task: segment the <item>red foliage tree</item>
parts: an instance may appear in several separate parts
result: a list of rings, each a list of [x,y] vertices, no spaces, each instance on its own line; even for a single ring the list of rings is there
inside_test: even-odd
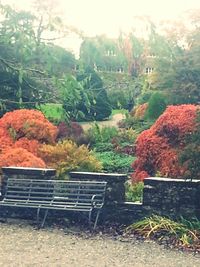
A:
[[[45,168],[46,166],[46,165],[43,160],[35,156],[31,153],[26,150],[27,149],[19,148],[9,148],[5,153],[0,155],[0,167],[7,166],[26,167],[36,167]]]
[[[56,139],[57,133],[57,127],[50,123],[40,111],[34,110],[27,110],[23,109],[6,113],[0,120],[0,167],[5,166],[13,166],[36,167],[44,167],[46,166],[43,160],[37,157],[38,152],[40,145],[44,143],[49,144],[54,144]]]
[[[195,130],[196,126],[196,119],[198,106],[192,105],[181,105],[179,106],[169,106],[166,110],[158,119],[155,123],[150,129],[143,132],[139,135],[136,141],[136,152],[137,160],[133,163],[133,167],[135,171],[132,176],[133,180],[136,181],[142,180],[146,177],[151,176],[158,174],[162,176],[168,177],[179,178],[183,176],[186,170],[187,169],[179,164],[179,152],[183,149],[185,144],[184,140],[185,136],[191,133]]]
[[[179,106],[169,106],[165,112],[161,115],[152,127],[151,130],[156,133],[156,135],[165,137],[170,142],[174,145],[178,144],[179,145],[184,136],[189,133],[194,131],[196,116],[197,118],[197,110],[198,106],[192,105],[181,105]]]
[[[2,128],[7,131],[7,135],[9,136],[15,141],[21,138],[25,137],[29,139],[34,139],[39,141],[40,142],[50,143],[54,143],[57,135],[57,127],[50,123],[40,111],[34,110],[30,110],[22,109],[6,113],[0,120],[0,128]]]
[[[6,129],[0,127],[0,154],[3,153],[4,153],[4,151],[11,147],[14,143],[10,135],[8,135],[8,133]]]
[[[25,137],[23,138],[21,138],[15,142],[13,147],[16,148],[20,148],[18,147],[25,149],[30,152],[36,156],[38,155],[38,151],[41,145],[37,140],[30,140]]]

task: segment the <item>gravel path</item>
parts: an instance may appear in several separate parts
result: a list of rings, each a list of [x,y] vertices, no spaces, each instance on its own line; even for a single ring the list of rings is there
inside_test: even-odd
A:
[[[0,223],[0,266],[7,267],[21,267],[25,266],[50,267],[58,266],[75,267],[135,267],[155,267],[200,267],[200,257],[185,253],[165,249],[158,245],[152,242],[141,242],[134,240],[130,241],[114,240],[114,238],[96,235],[88,238],[86,234],[81,236],[75,235],[71,233],[66,229],[46,228],[42,230],[36,230],[31,226],[26,223],[14,223],[13,222]]]
[[[96,122],[100,127],[118,127],[118,122],[125,118],[125,115],[120,113],[118,114],[113,115],[111,120],[104,121],[100,121]],[[83,127],[84,131],[86,131],[94,125],[94,122],[85,122],[87,123],[83,122],[85,123],[81,123],[82,127]]]

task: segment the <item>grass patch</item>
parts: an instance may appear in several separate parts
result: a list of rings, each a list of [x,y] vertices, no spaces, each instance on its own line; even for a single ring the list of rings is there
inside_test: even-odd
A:
[[[45,103],[47,104],[42,104],[40,107],[41,112],[51,121],[60,121],[64,120],[64,115],[65,113],[63,107],[62,109],[62,104],[50,103]]]
[[[126,114],[128,111],[125,109],[113,109],[111,115],[112,116],[118,114]]]
[[[151,215],[153,216],[144,219],[133,224],[126,228],[126,235],[133,233],[143,236],[144,238],[148,238],[157,240],[162,243],[167,244],[167,245],[190,250],[194,250],[200,253],[200,221],[196,218],[191,219],[190,221],[182,218],[178,221],[174,221],[168,218],[156,215]]]

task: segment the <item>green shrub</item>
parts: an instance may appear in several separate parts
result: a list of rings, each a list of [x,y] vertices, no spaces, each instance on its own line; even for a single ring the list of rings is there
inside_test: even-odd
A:
[[[148,119],[153,120],[157,119],[164,111],[166,108],[166,103],[165,98],[161,93],[157,92],[153,94],[152,94],[148,102],[148,106],[145,114]]]
[[[132,184],[130,182],[126,182],[128,183],[125,183],[125,191],[126,199],[127,201],[138,202],[142,202],[143,195],[144,183],[142,182],[140,182]]]
[[[127,93],[127,92],[120,90],[114,90],[112,91],[108,91],[108,95],[110,103],[113,109],[117,109],[122,108],[127,109],[129,101],[129,97]]]
[[[80,111],[85,115],[85,119],[90,121],[95,120],[102,120],[109,117],[111,115],[112,109],[108,98],[106,89],[104,87],[103,82],[99,75],[95,72],[93,68],[89,67],[88,67],[83,71],[85,72],[79,73],[77,75],[77,81],[82,83],[84,89],[87,93],[89,102],[90,102],[90,109],[86,108],[80,104],[79,107]]]
[[[48,120],[56,125],[67,118],[66,117],[65,111],[62,106],[61,104],[50,103],[46,103],[39,106],[38,109],[45,115]]]
[[[180,222],[184,225],[190,230],[195,230],[199,232],[200,232],[200,220],[199,220],[195,217],[189,220],[186,219],[182,217],[180,218]]]
[[[100,128],[96,122],[93,127],[88,130],[87,134],[90,140],[91,144],[92,145],[98,143],[107,143],[111,142],[112,138],[118,134],[118,131],[116,127],[104,127]]]
[[[115,148],[114,147],[112,143],[96,143],[93,148],[95,149],[95,152],[102,152],[111,151]]]
[[[118,132],[118,136],[116,137],[119,141],[121,143],[130,143],[130,144],[134,143],[137,137],[137,132],[131,128],[127,128],[129,129],[120,129]]]
[[[131,146],[134,144],[136,139],[138,135],[137,131],[134,130],[130,128],[128,129],[119,129],[118,134],[118,135],[112,138],[112,143],[114,146],[115,150],[120,151],[120,149],[122,149],[126,147]]]
[[[99,139],[99,136],[97,136],[96,140],[100,139],[104,141],[109,139],[109,142],[99,142],[95,143],[93,138],[92,148],[96,151],[94,152],[102,152],[111,151],[123,154],[129,154],[133,155],[134,151],[134,145],[133,145],[136,139],[137,135],[137,133],[132,129],[119,129],[117,133],[116,128],[110,128],[106,127],[102,129],[102,134]]]
[[[96,158],[101,162],[103,166],[103,170],[107,172],[122,173],[127,173],[131,171],[132,170],[131,165],[134,159],[134,157],[125,155],[122,155],[111,151],[107,151],[109,152],[95,153]]]
[[[121,120],[118,124],[119,128],[129,129],[132,128],[134,129],[134,126],[136,119],[129,115],[126,115],[126,118]]]
[[[131,129],[129,128],[136,130],[138,135],[140,133],[143,131],[148,129],[153,125],[154,121],[148,120],[149,121],[145,120],[140,120],[136,119],[131,116],[127,116],[126,118],[119,122],[119,127],[122,128],[127,129]]]
[[[150,98],[153,93],[153,91],[148,91],[146,92],[145,92],[138,97],[137,100],[137,104],[140,105],[141,105],[149,101]]]
[[[94,118],[95,120],[100,121],[101,121],[108,118],[111,114],[112,110],[112,108],[110,104],[108,99],[106,89],[105,91],[102,87],[97,94],[96,99],[96,103],[93,108]],[[91,109],[92,111],[92,108]]]

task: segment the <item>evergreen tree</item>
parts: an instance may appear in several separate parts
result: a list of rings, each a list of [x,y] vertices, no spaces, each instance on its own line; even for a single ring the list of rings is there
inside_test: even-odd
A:
[[[80,108],[83,112],[85,115],[86,119],[93,120],[102,120],[109,117],[112,111],[110,103],[105,88],[103,87],[103,83],[101,79],[98,75],[93,69],[88,67],[83,73],[78,75],[77,78],[78,81],[82,81],[85,89],[88,93],[89,98],[90,100],[91,106],[89,111],[84,109],[84,108],[81,104]]]

